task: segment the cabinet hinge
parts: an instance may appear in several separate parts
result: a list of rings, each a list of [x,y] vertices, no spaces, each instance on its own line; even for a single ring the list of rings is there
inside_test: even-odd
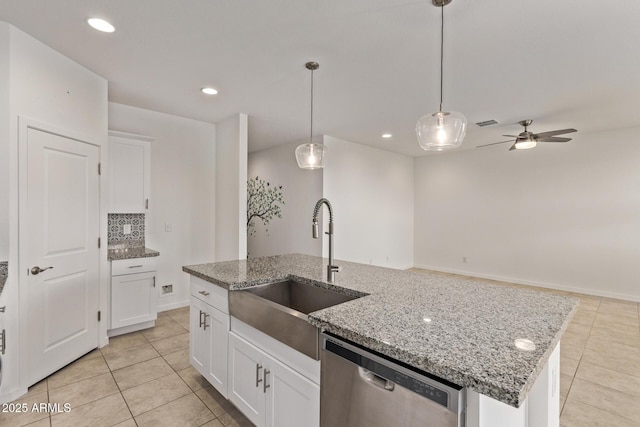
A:
[[[98,163],[98,174],[101,175],[101,163]]]
[[[152,282],[154,289],[156,286],[156,278],[157,277],[153,276],[153,284]]]
[[[98,311],[98,316],[97,316],[98,318],[99,323],[101,320],[101,311]]]
[[[101,239],[99,236],[98,241],[98,248],[101,248]]]

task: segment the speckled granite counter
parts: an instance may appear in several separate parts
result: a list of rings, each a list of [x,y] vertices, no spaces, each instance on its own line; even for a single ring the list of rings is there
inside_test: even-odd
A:
[[[340,261],[335,262],[344,269],[336,277],[335,286],[325,282],[326,259],[297,254],[182,267],[185,272],[230,290],[236,290],[281,279],[292,278],[350,294],[367,296],[310,314],[309,321],[320,328],[460,385],[472,388],[480,393],[516,407],[522,403],[559,340],[578,304],[578,299],[540,292],[506,287],[468,278],[409,272]],[[514,345],[515,339],[526,339],[535,343],[535,351],[522,351]]]
[[[0,293],[1,295],[8,275],[8,262],[4,261],[6,262],[0,262]]]
[[[155,257],[160,255],[159,252],[146,247],[128,247],[130,248],[112,249],[108,249],[108,260],[112,261],[115,260],[120,260],[136,258],[151,257]]]

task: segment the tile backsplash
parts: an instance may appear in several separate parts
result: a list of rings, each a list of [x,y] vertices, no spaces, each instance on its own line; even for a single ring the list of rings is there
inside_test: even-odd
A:
[[[108,242],[119,241],[142,240],[144,243],[145,235],[145,214],[110,214],[108,216]],[[125,235],[125,225],[131,225],[131,233]]]

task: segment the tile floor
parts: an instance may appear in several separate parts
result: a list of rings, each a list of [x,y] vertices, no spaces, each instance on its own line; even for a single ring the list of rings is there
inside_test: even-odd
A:
[[[190,366],[188,343],[189,314],[187,307],[160,314],[154,328],[113,338],[108,346],[90,353],[30,388],[29,393],[19,400],[28,404],[48,402],[71,403],[72,412],[49,415],[45,413],[0,414],[0,426],[122,426],[252,426],[248,420],[216,391]],[[610,427],[640,426],[640,315],[638,303],[571,293],[580,299],[580,306],[561,341],[561,427],[605,426]],[[570,293],[536,288],[542,291],[566,295]],[[529,288],[525,286],[494,282],[506,286]]]
[[[0,426],[5,427],[29,426],[34,427],[52,426],[56,427],[105,426],[133,427],[138,426],[181,426],[205,426],[210,427],[253,426],[248,420],[201,377],[191,366],[189,360],[189,307],[159,313],[155,328],[111,338],[108,346],[93,351],[33,386],[29,388],[29,393],[15,402],[28,403],[30,409],[33,403],[70,403],[72,411],[50,415],[45,412],[39,413],[14,414],[0,413]]]

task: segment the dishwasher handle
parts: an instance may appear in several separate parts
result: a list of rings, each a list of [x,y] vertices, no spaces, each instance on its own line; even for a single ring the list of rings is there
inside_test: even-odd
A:
[[[392,382],[372,372],[361,367],[358,367],[359,374],[362,379],[368,383],[372,385],[388,391],[393,391],[395,388],[395,384]]]

